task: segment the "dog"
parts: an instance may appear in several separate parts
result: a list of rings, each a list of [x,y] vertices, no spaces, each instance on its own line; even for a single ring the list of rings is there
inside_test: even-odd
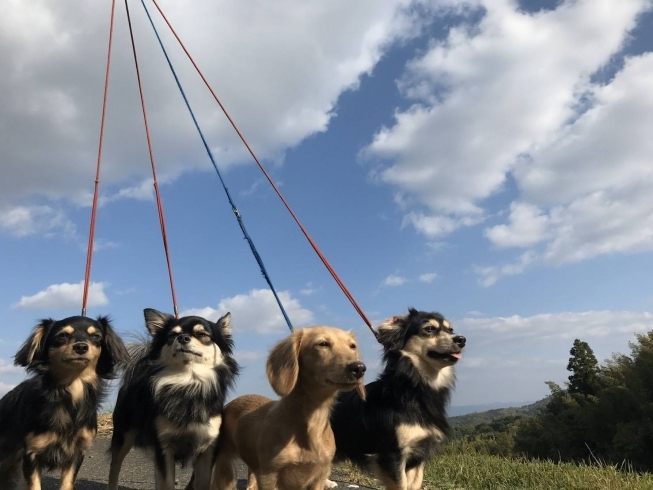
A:
[[[215,445],[221,428],[223,407],[228,392],[233,386],[240,368],[233,356],[233,343],[231,335],[231,316],[229,312],[214,323],[197,316],[176,317],[151,309],[144,309],[146,327],[152,339],[130,346],[131,357],[120,387],[113,415],[114,430],[110,447],[111,459],[108,490],[117,490],[122,462],[133,446],[154,449],[155,483],[157,490],[175,490],[175,463],[180,462],[183,466],[193,462],[196,490],[209,490]]]
[[[460,358],[466,342],[465,337],[455,334],[451,325],[441,314],[420,311],[410,308],[407,315],[392,317],[379,326],[379,339],[382,344],[384,368],[378,379],[366,386],[367,401],[354,393],[342,393],[338,397],[330,419],[337,447],[335,461],[349,460],[378,477],[387,490],[420,490],[423,479],[424,466],[432,457],[449,431],[446,410],[455,381],[454,366]]]
[[[356,338],[352,333],[331,327],[314,327],[298,330],[274,346],[267,359],[266,372],[272,388],[281,397],[277,402],[259,395],[247,395],[236,398],[225,406],[224,418],[213,475],[213,486],[218,490],[234,490],[236,483],[233,461],[239,457],[249,468],[248,490],[323,490],[335,451],[335,440],[328,420],[337,392],[357,390],[359,399],[364,399],[365,395],[362,379],[366,368],[359,355]]]
[[[97,411],[107,389],[107,380],[113,378],[119,366],[127,360],[127,352],[122,341],[112,328],[108,317],[102,315],[95,320],[77,315],[62,320],[44,319],[37,325],[15,356],[15,364],[26,368],[32,376],[5,395],[0,401],[0,489],[10,489],[12,480],[21,480],[28,490],[41,490],[41,475],[44,470],[61,469],[61,490],[72,490],[86,451],[91,446],[97,431]]]

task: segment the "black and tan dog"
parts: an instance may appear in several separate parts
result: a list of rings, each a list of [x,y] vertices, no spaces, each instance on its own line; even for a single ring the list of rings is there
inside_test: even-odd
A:
[[[340,394],[331,416],[331,423],[336,442],[336,461],[347,459],[378,476],[388,490],[420,490],[422,482],[425,463],[432,458],[449,429],[445,410],[455,381],[454,368],[466,343],[465,337],[455,334],[446,319],[438,313],[421,312],[411,308],[407,316],[395,316],[385,321],[379,328],[380,340],[383,346],[384,369],[376,381],[366,385],[367,402],[353,392]]]
[[[92,443],[97,431],[97,411],[106,389],[106,380],[113,377],[116,366],[128,359],[124,344],[114,332],[107,317],[99,317],[95,320],[85,317],[75,316],[58,321],[46,319],[36,326],[31,335],[15,356],[15,364],[25,367],[33,376],[20,384],[0,400],[0,489],[11,489],[13,480],[23,480],[28,490],[41,490],[41,471],[61,469],[61,490],[72,490],[86,451]]]
[[[130,346],[131,359],[122,382],[113,415],[114,430],[111,445],[111,463],[108,490],[117,490],[122,461],[133,446],[153,449],[156,490],[175,490],[175,462],[193,463],[196,490],[207,490],[210,483],[216,441],[221,429],[223,405],[228,392],[234,383],[239,369],[232,353],[231,316],[228,312],[215,323],[197,316],[176,317],[147,308],[144,312],[146,325],[152,339],[147,342]]]

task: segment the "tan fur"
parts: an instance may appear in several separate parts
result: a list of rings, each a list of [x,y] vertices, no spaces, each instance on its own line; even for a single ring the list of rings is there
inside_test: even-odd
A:
[[[65,386],[69,392],[74,403],[78,402],[83,399],[85,388],[85,384],[91,384],[96,385],[99,381],[96,371],[96,367],[101,353],[101,348],[89,343],[89,349],[86,356],[88,359],[88,363],[72,363],[68,360],[75,355],[72,347],[73,343],[71,342],[63,346],[50,349],[49,354],[52,375],[60,385]]]
[[[352,381],[349,365],[360,360],[354,335],[332,327],[315,327],[297,331],[276,345],[269,355],[266,370],[271,386],[282,398],[276,402],[259,395],[247,395],[239,397],[226,405],[223,415],[224,442],[214,467],[213,485],[218,490],[233,490],[236,484],[232,461],[240,457],[256,477],[257,485],[252,485],[254,479],[250,476],[249,490],[297,490],[302,489],[323,490],[335,451],[335,441],[329,422],[330,410],[338,391],[355,389],[363,384],[362,379]],[[318,345],[327,342],[328,346]]]
[[[37,435],[33,434],[29,434],[26,438],[26,452],[29,454],[37,454],[41,452],[49,446],[58,442],[60,438],[58,434],[54,432],[46,432]]]
[[[63,468],[61,472],[60,490],[74,490],[74,482],[76,469],[74,465]]]
[[[76,437],[79,447],[84,451],[88,450],[91,446],[96,436],[97,431],[89,428],[81,428],[77,433]]]
[[[87,334],[89,335],[93,335],[97,331],[95,327],[91,326],[87,328]]]
[[[31,343],[30,348],[27,359],[27,364],[31,364],[33,360],[46,332],[44,325],[40,324],[35,328]]]
[[[424,462],[422,464],[410,469],[406,471],[407,483],[407,490],[420,490],[422,487],[423,478],[424,474]]]
[[[74,327],[73,327],[69,325],[64,327],[60,330],[64,333],[68,335],[71,335],[74,331]]]
[[[425,439],[439,439],[440,441],[444,439],[444,435],[437,427],[426,427],[416,424],[401,424],[396,429],[396,433],[398,444],[406,457],[412,452],[412,449]]]

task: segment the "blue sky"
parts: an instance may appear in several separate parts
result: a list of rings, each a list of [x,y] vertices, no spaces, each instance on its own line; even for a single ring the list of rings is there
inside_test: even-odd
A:
[[[467,353],[459,366],[454,405],[536,400],[547,394],[545,380],[565,381],[568,352],[575,337],[588,341],[600,359],[628,350],[628,341],[653,327],[653,293],[649,278],[653,263],[653,142],[653,14],[648,0],[511,1],[507,0],[422,0],[303,2],[221,2],[198,0],[192,9],[182,2],[160,0],[162,6],[297,215],[375,324],[410,307],[441,311],[468,340]],[[40,317],[60,318],[79,313],[99,126],[109,6],[91,2],[33,0],[0,4],[0,28],[7,37],[0,50],[5,75],[0,81],[0,261],[0,394],[25,376],[11,365],[14,353]],[[238,360],[245,366],[236,393],[270,393],[263,371],[266,351],[288,331],[240,231],[138,2],[132,8],[180,309],[212,317],[232,311]],[[110,314],[121,333],[144,332],[142,308],[172,309],[124,13],[118,1],[116,31],[89,315]],[[161,23],[154,17],[247,227],[296,326],[328,324],[356,331],[373,379],[380,353],[374,339],[320,262]]]

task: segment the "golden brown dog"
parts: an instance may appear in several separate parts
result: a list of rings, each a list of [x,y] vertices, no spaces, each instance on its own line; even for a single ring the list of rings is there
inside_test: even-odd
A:
[[[217,490],[234,490],[236,482],[232,461],[239,457],[248,465],[250,473],[248,490],[323,490],[335,451],[335,442],[329,421],[330,412],[337,392],[357,389],[364,398],[363,375],[366,369],[360,358],[355,335],[333,327],[313,327],[296,331],[273,348],[267,360],[267,375],[273,389],[281,398],[277,402],[258,395],[245,395],[237,398],[225,406],[217,460],[214,467],[213,484]]]

